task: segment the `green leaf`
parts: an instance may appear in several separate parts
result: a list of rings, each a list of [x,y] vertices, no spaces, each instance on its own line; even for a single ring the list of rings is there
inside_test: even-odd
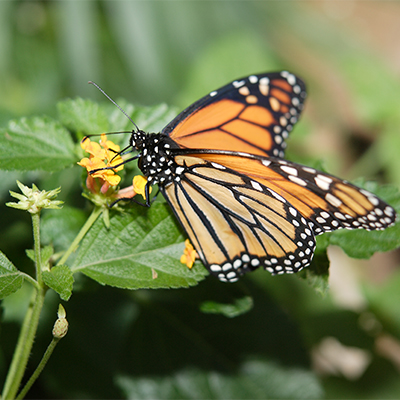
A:
[[[208,274],[199,262],[190,270],[179,261],[184,249],[184,239],[174,219],[171,215],[166,204],[154,203],[150,209],[138,206],[133,207],[130,211],[123,214],[114,214],[110,219],[110,229],[106,228],[101,218],[97,220],[82,242],[77,256],[72,267],[73,272],[80,271],[102,284],[132,289],[147,288],[173,288],[194,286]]]
[[[131,121],[116,107],[110,103],[97,103],[84,99],[78,98],[76,99],[70,99],[60,102],[57,106],[61,122],[71,131],[78,132],[83,135],[107,133],[109,131],[128,131],[134,128]],[[176,108],[161,104],[154,106],[136,106],[124,100],[118,100],[118,103],[122,108],[142,130],[149,132],[158,132],[178,114]]]
[[[68,301],[72,293],[74,279],[72,273],[71,269],[66,265],[62,265],[53,267],[50,271],[43,271],[43,280],[46,285],[51,288],[59,294],[62,300]]]
[[[127,376],[117,376],[117,383],[125,394],[127,398],[134,399],[222,399],[312,399],[321,398],[323,394],[321,387],[313,373],[301,368],[282,366],[273,361],[257,360],[251,360],[243,363],[235,374],[229,375],[214,371],[204,371],[192,369],[188,369],[176,372],[170,376],[158,378],[156,382],[146,377],[135,378]]]
[[[48,210],[44,212],[41,221],[41,235],[42,243],[47,244],[52,244],[57,252],[66,250],[72,242],[85,222],[87,217],[86,213],[81,210],[67,206],[63,208],[61,213],[57,210]]]
[[[331,244],[340,246],[350,257],[367,259],[377,252],[386,252],[400,247],[400,222],[398,221],[395,225],[382,231],[350,230],[343,230],[332,233],[330,240]],[[392,186],[378,186],[376,183],[368,182],[362,185],[365,189],[374,193],[396,209],[399,214],[400,209],[400,194],[398,189]]]
[[[49,261],[51,257],[54,253],[54,250],[52,246],[46,246],[42,249],[41,250],[41,264],[43,265],[49,262]],[[26,252],[28,258],[34,262],[36,262],[35,253],[36,252],[32,249],[27,249]]]
[[[32,249],[26,249],[25,251],[27,256],[31,261],[35,262],[35,251]]]
[[[41,259],[42,265],[43,265],[49,262],[50,258],[53,256],[54,252],[54,250],[52,246],[48,245],[49,246],[44,246],[41,250]]]
[[[100,134],[109,130],[109,123],[107,115],[103,107],[97,103],[79,98],[73,100],[69,99],[58,103],[57,105],[60,121],[70,130],[74,132],[78,132],[82,134],[82,136],[92,134]]]
[[[143,130],[147,132],[160,132],[177,114],[177,108],[168,106],[165,104],[159,104],[159,105],[147,107],[141,106],[136,106],[131,116],[134,122]]]
[[[73,142],[68,131],[57,122],[47,117],[34,117],[32,118],[22,118],[18,120],[11,121],[6,129],[0,129],[0,169],[24,171],[39,170],[51,172],[61,170],[72,165],[76,160]]]
[[[304,269],[297,274],[298,277],[305,280],[319,295],[324,296],[328,293],[329,287],[329,269],[330,263],[327,254],[327,249],[330,243],[330,234],[324,234],[316,237],[316,248],[312,262],[310,266]]]
[[[229,318],[233,318],[248,312],[253,308],[253,300],[251,296],[247,296],[235,300],[233,304],[228,304],[220,303],[212,301],[208,301],[201,304],[200,309],[202,312],[212,314],[221,314]]]
[[[8,259],[0,250],[0,300],[19,290],[22,286],[24,280],[23,275]]]

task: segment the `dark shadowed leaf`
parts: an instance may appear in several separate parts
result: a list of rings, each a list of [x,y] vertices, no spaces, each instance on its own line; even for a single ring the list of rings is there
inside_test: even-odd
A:
[[[69,267],[64,265],[52,267],[50,271],[43,271],[43,280],[47,286],[48,286],[58,293],[60,295],[61,299],[67,301],[70,297],[72,293],[73,284],[74,280],[72,273]]]
[[[202,312],[212,314],[221,314],[227,317],[231,318],[236,317],[247,312],[251,310],[253,306],[253,299],[249,296],[245,296],[245,297],[237,299],[232,303],[229,304],[210,301],[205,302],[201,304],[200,309]]]
[[[21,288],[24,280],[23,275],[17,269],[8,259],[4,254],[5,253],[0,252],[0,299],[4,298],[15,292]]]
[[[313,373],[305,369],[285,367],[272,361],[252,360],[243,363],[235,375],[227,375],[214,371],[204,371],[189,369],[177,372],[171,376],[154,378],[141,377],[136,379],[126,376],[117,377],[117,383],[129,399],[219,399],[223,400],[228,399],[313,399],[320,398],[323,394],[320,386]]]

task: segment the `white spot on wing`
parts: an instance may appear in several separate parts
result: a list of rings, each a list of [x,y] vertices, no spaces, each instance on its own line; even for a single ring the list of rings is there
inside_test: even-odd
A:
[[[232,82],[232,84],[235,88],[239,88],[245,84],[245,81],[243,80],[241,81],[236,81]]]
[[[268,189],[271,194],[277,199],[284,203],[286,203],[286,200],[281,196],[274,191],[270,189]]]
[[[296,176],[298,175],[298,171],[294,168],[289,166],[283,166],[279,167],[285,172],[290,175]]]
[[[261,186],[258,182],[254,181],[251,181],[251,184],[254,189],[258,191],[261,191],[262,193],[263,190]]]
[[[213,162],[210,164],[215,168],[224,170],[225,169],[227,168],[217,163]]]
[[[269,167],[269,166],[271,163],[271,161],[266,160],[262,160],[262,164],[267,167]]]
[[[315,182],[319,188],[326,191],[329,190],[330,184],[332,181],[333,180],[325,176],[319,174],[314,178]]]
[[[302,179],[292,175],[289,175],[288,177],[290,181],[291,181],[301,186],[307,186],[307,182]]]

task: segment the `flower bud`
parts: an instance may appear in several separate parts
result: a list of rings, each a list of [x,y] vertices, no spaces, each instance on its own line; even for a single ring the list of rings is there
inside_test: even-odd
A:
[[[58,311],[58,318],[55,323],[53,329],[52,333],[54,337],[54,338],[59,339],[63,338],[67,333],[68,329],[68,322],[66,318],[66,313],[64,308],[60,303]]]

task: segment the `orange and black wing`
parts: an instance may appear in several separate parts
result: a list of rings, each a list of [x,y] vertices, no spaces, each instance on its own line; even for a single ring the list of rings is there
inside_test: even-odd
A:
[[[300,116],[306,95],[305,85],[301,79],[291,73],[283,72],[253,75],[235,81],[211,93],[198,101],[183,111],[169,124],[163,129],[162,133],[168,135],[181,149],[205,149],[238,151],[265,156],[272,156],[283,157],[286,146],[285,140]]]
[[[313,232],[308,222],[290,203],[273,191],[261,185],[255,180],[224,167],[197,157],[183,156],[176,156],[175,160],[181,168],[179,178],[172,184],[159,187],[187,233],[202,261],[211,274],[226,282],[234,282],[243,274],[262,266],[273,274],[294,273],[309,265],[315,249],[315,240]]]
[[[371,193],[333,176],[319,171],[280,159],[225,152],[191,153],[187,149],[174,157],[180,177],[174,183],[160,188],[188,235],[208,270],[222,281],[234,282],[243,274],[262,266],[273,274],[294,273],[309,265],[312,259],[315,247],[315,235],[341,228],[376,230],[384,229],[394,223],[396,216],[394,209]]]

